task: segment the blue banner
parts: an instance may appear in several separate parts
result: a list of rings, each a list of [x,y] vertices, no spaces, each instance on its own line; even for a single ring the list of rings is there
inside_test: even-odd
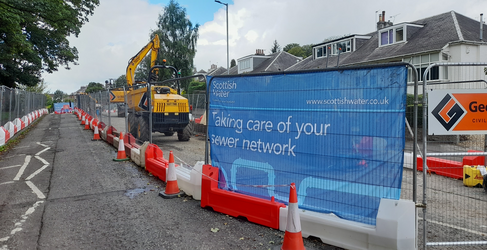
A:
[[[380,198],[400,199],[404,147],[407,67],[397,66],[301,73],[224,77],[214,77],[209,80],[210,103],[209,118],[209,134],[212,165],[220,168],[220,188],[267,199],[273,196],[279,201],[287,203],[290,183],[295,182],[298,189],[298,203],[300,208],[326,213],[333,213],[342,218],[368,224],[375,225]]]
[[[70,102],[68,103],[54,103],[54,112],[57,114],[67,113],[71,113],[73,111],[74,105]]]

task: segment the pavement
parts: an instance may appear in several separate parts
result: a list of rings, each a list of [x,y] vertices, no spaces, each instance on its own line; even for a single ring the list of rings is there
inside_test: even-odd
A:
[[[235,218],[200,207],[200,202],[188,197],[172,199],[163,199],[157,195],[164,189],[164,183],[130,161],[124,162],[115,162],[117,149],[103,141],[91,141],[94,132],[85,130],[75,116],[70,114],[55,115],[51,114],[44,116],[22,136],[13,139],[19,143],[6,152],[0,153],[0,250],[11,249],[273,249],[280,246],[285,232],[252,223],[240,218]],[[305,247],[313,249],[342,249],[327,245],[314,238],[304,239]]]

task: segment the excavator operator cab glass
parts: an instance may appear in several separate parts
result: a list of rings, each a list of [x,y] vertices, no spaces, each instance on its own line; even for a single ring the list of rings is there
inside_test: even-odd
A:
[[[157,87],[159,88],[155,88],[155,92],[158,94],[170,94],[171,92],[170,93],[170,88],[168,87]]]

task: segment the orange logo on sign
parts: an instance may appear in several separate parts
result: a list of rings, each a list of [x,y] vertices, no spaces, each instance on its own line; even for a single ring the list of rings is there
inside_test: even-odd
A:
[[[465,115],[458,123],[453,129],[453,131],[470,131],[487,130],[487,93],[458,93],[456,94],[452,94],[455,98],[466,111]]]

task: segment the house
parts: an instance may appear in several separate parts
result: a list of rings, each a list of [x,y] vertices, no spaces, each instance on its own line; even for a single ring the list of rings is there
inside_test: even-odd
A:
[[[385,21],[385,11],[380,15],[376,31],[362,35],[355,34],[324,42],[313,46],[313,55],[298,63],[286,69],[286,71],[295,71],[330,68],[340,66],[350,66],[396,62],[408,62],[415,66],[418,72],[419,81],[423,81],[423,73],[429,65],[439,62],[487,62],[487,43],[483,41],[487,36],[486,26],[478,21],[452,11],[445,13],[411,22],[395,24],[389,21]],[[483,67],[474,69],[456,69],[444,67],[433,67],[429,74],[427,81],[432,82],[453,82],[465,80],[467,73],[469,79],[485,79]],[[411,69],[408,73],[408,82],[412,83],[413,79]]]
[[[284,51],[277,52],[269,55],[265,55],[263,49],[257,49],[255,54],[253,54],[237,59],[238,70],[237,71],[238,74],[249,73],[258,73],[277,72],[282,71],[298,62],[302,61],[302,58],[295,56]]]

